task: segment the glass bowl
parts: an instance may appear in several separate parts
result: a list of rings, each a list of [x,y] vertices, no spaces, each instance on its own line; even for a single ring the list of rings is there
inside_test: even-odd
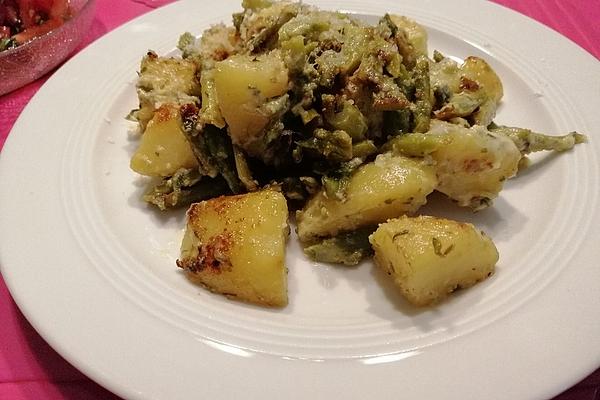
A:
[[[0,52],[0,95],[5,94],[33,81],[51,70],[72,53],[87,33],[94,16],[95,0],[71,0],[70,5],[73,16],[60,26],[53,30],[18,47]]]

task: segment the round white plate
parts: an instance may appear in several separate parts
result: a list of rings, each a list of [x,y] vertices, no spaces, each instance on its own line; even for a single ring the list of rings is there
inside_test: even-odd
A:
[[[2,273],[14,298],[30,322],[59,353],[94,380],[127,399],[253,398],[274,399],[344,398],[463,399],[544,399],[564,390],[600,365],[600,259],[599,164],[600,143],[595,136],[600,125],[600,62],[554,32],[522,16],[488,2],[456,1],[315,1],[319,6],[373,16],[389,12],[412,16],[429,28],[430,47],[453,57],[484,56],[504,79],[506,96],[497,121],[547,132],[581,131],[590,134],[590,142],[564,154],[534,157],[534,165],[508,184],[492,208],[475,215],[458,209],[435,195],[424,211],[474,222],[495,240],[501,255],[495,276],[434,308],[421,310],[410,307],[369,262],[353,268],[313,264],[305,259],[293,237],[288,252],[290,306],[280,310],[269,310],[234,302],[190,284],[174,265],[183,229],[183,213],[157,213],[138,200],[145,182],[127,168],[135,144],[124,117],[136,104],[134,84],[140,59],[149,48],[163,54],[173,51],[179,34],[187,30],[197,34],[215,22],[230,22],[230,14],[239,9],[238,1],[204,2],[183,0],[137,19],[97,41],[57,71],[26,107],[7,141],[0,160],[0,244]]]

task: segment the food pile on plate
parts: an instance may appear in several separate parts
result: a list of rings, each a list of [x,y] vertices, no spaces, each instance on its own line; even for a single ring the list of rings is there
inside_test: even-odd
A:
[[[391,277],[408,301],[420,307],[437,303],[455,290],[469,287],[491,275],[499,255],[491,239],[470,224],[416,213],[434,190],[445,194],[458,206],[478,210],[491,206],[506,181],[526,165],[527,153],[544,150],[565,151],[586,138],[575,132],[562,136],[550,136],[496,123],[494,119],[504,91],[501,80],[485,60],[472,56],[459,63],[437,51],[428,52],[426,29],[408,17],[386,14],[373,26],[344,13],[319,10],[302,3],[243,0],[243,11],[233,15],[233,25],[214,25],[197,38],[186,32],[179,40],[180,57],[162,57],[150,50],[141,62],[137,87],[139,106],[128,117],[137,122],[141,135],[138,148],[130,160],[133,171],[153,178],[143,199],[163,212],[176,207],[189,207],[187,227],[177,265],[185,270],[190,280],[229,297],[266,306],[283,306],[288,303],[284,246],[289,233],[288,216],[292,211],[298,236],[307,256],[316,261],[354,265],[373,254],[375,263]]]

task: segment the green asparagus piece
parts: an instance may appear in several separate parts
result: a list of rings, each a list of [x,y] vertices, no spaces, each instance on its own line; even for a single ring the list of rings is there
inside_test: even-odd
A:
[[[225,131],[219,129],[211,125],[207,125],[203,130],[201,134],[205,139],[207,147],[217,166],[220,173],[227,182],[232,192],[236,194],[244,192],[245,188],[238,176],[237,173],[231,140]]]
[[[415,89],[414,125],[414,132],[418,132],[423,133],[429,130],[432,108],[430,93],[429,62],[426,57],[419,57],[416,63],[415,69],[413,71],[414,75]]]
[[[351,177],[354,172],[363,162],[363,160],[359,158],[355,158],[350,161],[342,163],[339,168],[322,176],[321,181],[326,193],[328,197],[337,199],[343,201],[346,199],[346,189]]]
[[[512,140],[522,154],[527,154],[540,151],[557,151],[559,152],[569,150],[577,144],[583,143],[587,141],[587,136],[576,132],[571,132],[565,135],[559,136],[552,136],[539,133],[523,128],[503,126],[492,124],[489,128],[490,131],[503,134]]]
[[[334,263],[340,263],[346,265],[355,265],[365,258],[370,257],[373,253],[368,237],[377,227],[368,227],[345,233],[343,233],[331,238],[323,239],[322,241],[304,248],[304,252],[314,261]]]
[[[314,132],[312,138],[297,142],[298,146],[313,154],[324,158],[333,162],[338,162],[349,161],[352,157],[352,138],[345,131],[339,130],[329,131],[318,127]]]
[[[157,207],[161,210],[186,206],[192,203],[230,193],[227,183],[222,178],[216,178],[202,177],[197,170],[184,169],[180,169],[171,177],[165,178],[159,183],[154,186],[143,196],[143,200]]]

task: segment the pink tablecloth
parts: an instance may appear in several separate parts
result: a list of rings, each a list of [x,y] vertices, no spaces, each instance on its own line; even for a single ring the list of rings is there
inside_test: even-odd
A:
[[[38,400],[42,399],[57,400],[91,399],[96,400],[118,400],[119,398],[92,382],[61,358],[34,330],[19,311],[2,280],[0,278],[0,400]],[[529,1],[511,0],[493,0],[529,16],[551,27],[571,39],[600,60],[600,0],[533,0]],[[96,16],[88,36],[81,47],[136,16],[173,0],[98,0]],[[0,149],[11,128],[23,108],[44,82],[44,78],[0,98]],[[600,400],[600,369],[560,396],[554,400]]]

